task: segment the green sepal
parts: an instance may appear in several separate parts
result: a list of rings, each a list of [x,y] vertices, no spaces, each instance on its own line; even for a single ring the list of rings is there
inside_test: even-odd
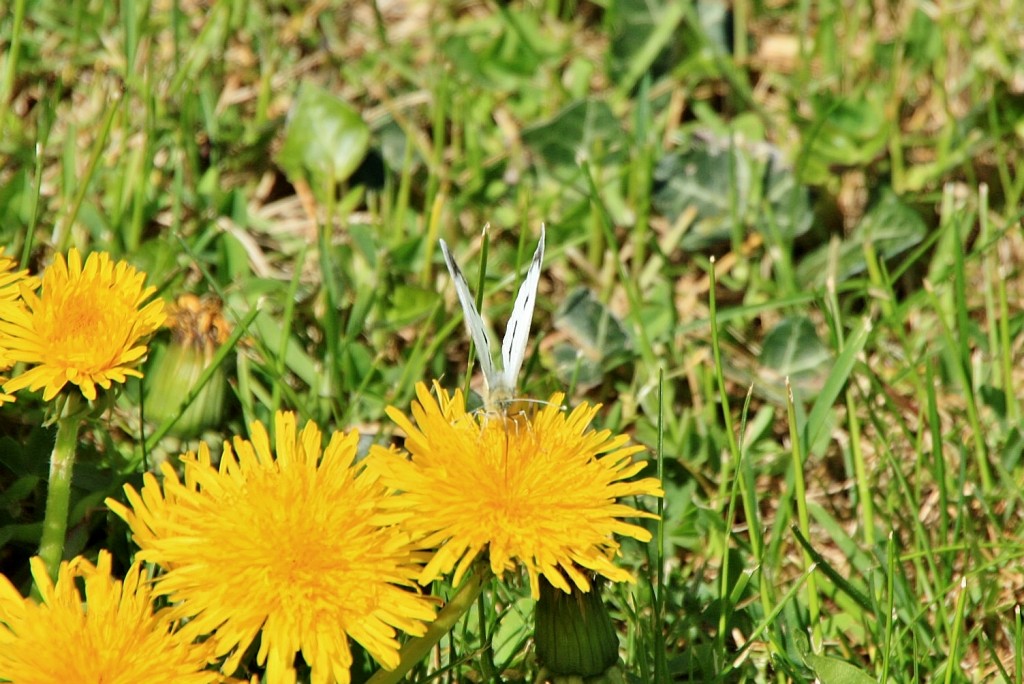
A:
[[[592,578],[590,592],[584,592],[575,587],[568,593],[554,587],[541,576],[540,583],[540,596],[535,613],[535,642],[537,658],[547,671],[557,677],[552,681],[562,681],[560,677],[594,677],[608,672],[618,661],[618,639],[609,614],[601,598],[599,578]]]

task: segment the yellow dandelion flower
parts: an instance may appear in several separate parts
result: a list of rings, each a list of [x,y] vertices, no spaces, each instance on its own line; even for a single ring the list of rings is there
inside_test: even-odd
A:
[[[261,631],[257,660],[265,665],[268,683],[295,681],[294,659],[299,652],[311,669],[311,682],[349,682],[352,658],[346,637],[354,639],[387,668],[393,669],[399,662],[396,628],[420,636],[435,615],[426,598],[411,590],[422,565],[406,534],[387,524],[379,505],[389,492],[362,464],[354,464],[359,434],[335,433],[321,456],[321,431],[310,421],[299,434],[293,413],[277,413],[274,449],[262,423],[253,422],[251,441],[235,438],[233,445],[227,443],[218,469],[212,466],[208,449],[184,456],[184,482],[165,464],[162,489],[155,476],[147,475],[141,492],[125,487],[131,509],[108,499],[110,508],[129,523],[140,549],[139,558],[161,565],[167,571],[155,580],[155,592],[170,598],[174,617],[189,620],[184,630],[195,635],[210,634],[218,656],[228,656],[222,671],[231,672]]]
[[[145,275],[123,261],[114,263],[106,253],[91,253],[83,265],[78,250],[72,249],[66,260],[60,254],[44,272],[40,294],[21,287],[22,300],[15,305],[0,308],[0,332],[11,359],[33,365],[28,370],[5,383],[3,391],[12,392],[27,387],[33,390],[44,388],[43,399],[49,401],[69,383],[78,385],[83,395],[93,401],[96,397],[96,385],[108,390],[113,382],[123,383],[127,376],[142,377],[135,367],[148,350],[143,339],[160,327],[165,317],[162,299],[143,304],[154,293],[154,288],[143,288]]]
[[[134,684],[139,681],[154,684],[201,684],[224,681],[218,672],[205,669],[211,652],[209,646],[196,644],[171,629],[164,611],[154,612],[151,602],[151,587],[143,578],[139,564],[132,566],[123,582],[111,577],[111,558],[109,553],[101,552],[97,567],[80,558],[60,564],[56,584],[52,584],[41,559],[33,558],[31,564],[33,576],[42,596],[42,603],[23,598],[5,577],[0,574],[0,680],[41,684]],[[84,596],[80,594],[76,581],[84,578]]]
[[[649,541],[649,531],[621,519],[625,517],[656,517],[619,502],[622,497],[663,494],[657,478],[631,480],[645,465],[630,458],[643,447],[627,446],[628,436],[589,429],[599,406],[581,405],[568,414],[560,408],[564,395],[556,393],[547,405],[531,416],[506,417],[466,412],[461,391],[453,396],[436,386],[437,399],[420,383],[412,409],[413,421],[393,408],[388,413],[405,434],[409,458],[394,450],[375,449],[371,457],[384,482],[401,493],[387,505],[405,513],[403,523],[425,547],[438,549],[418,579],[425,584],[455,569],[454,581],[457,585],[476,557],[486,550],[492,571],[499,576],[521,564],[526,568],[534,598],[538,598],[540,575],[565,592],[571,590],[567,579],[582,591],[590,590],[587,570],[615,581],[632,580],[629,573],[612,562],[619,548],[615,535]]]
[[[0,319],[4,318],[3,309],[16,307],[15,302],[20,295],[22,287],[33,288],[37,286],[37,278],[28,275],[27,270],[15,271],[17,265],[15,260],[4,255],[5,248],[0,245]],[[0,370],[4,370],[13,365],[14,361],[10,357],[7,347],[7,339],[5,334],[0,330]],[[16,399],[13,395],[0,391],[0,407],[6,402]],[[0,386],[7,381],[6,377],[0,375]]]
[[[29,276],[27,270],[15,271],[17,263],[13,258],[4,255],[5,247],[0,246],[0,302],[16,300],[20,295],[20,286],[24,285],[30,288],[38,286],[38,279],[33,276]]]

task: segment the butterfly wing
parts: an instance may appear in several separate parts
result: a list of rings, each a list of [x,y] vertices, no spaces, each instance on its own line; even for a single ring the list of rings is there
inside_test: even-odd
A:
[[[440,245],[447,267],[455,286],[457,295],[464,314],[465,323],[477,350],[477,354],[488,388],[493,387],[495,383],[499,382],[492,357],[488,336],[482,319],[476,307],[465,278],[458,265],[451,254],[443,238]]]
[[[514,391],[516,380],[524,360],[537,295],[545,244],[545,229],[542,223],[540,241],[516,298],[512,314],[507,325],[501,348],[503,367],[499,380],[501,388],[509,393]]]

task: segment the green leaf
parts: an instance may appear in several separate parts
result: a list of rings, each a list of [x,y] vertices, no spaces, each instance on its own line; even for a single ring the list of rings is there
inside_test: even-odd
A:
[[[501,8],[501,12],[466,21],[459,25],[456,33],[441,41],[440,48],[451,64],[453,73],[458,75],[459,81],[491,91],[517,91],[519,95],[529,90],[529,84],[535,80],[545,61],[559,59],[563,54],[558,43],[553,41],[548,27],[540,23],[537,13],[525,9],[510,6]],[[538,98],[542,95],[538,89]]]
[[[736,231],[750,229],[775,241],[792,239],[808,230],[813,219],[807,190],[798,184],[792,170],[785,165],[781,151],[769,144],[745,145],[735,143],[722,136],[710,134],[693,140],[687,148],[661,158],[655,170],[655,191],[652,199],[656,209],[673,223],[686,211],[695,211],[693,223],[679,245],[685,250],[700,250],[731,239]]]
[[[804,655],[805,662],[814,672],[821,684],[876,684],[876,680],[857,667],[845,661],[829,657],[812,654]]]
[[[926,237],[928,230],[924,221],[917,212],[889,189],[884,189],[849,236],[839,246],[835,266],[830,266],[830,245],[823,245],[802,260],[797,269],[798,280],[809,289],[823,287],[828,277],[833,274],[837,282],[842,282],[865,272],[867,268],[864,252],[864,243],[870,242],[880,259],[891,260],[916,246]]]
[[[885,99],[874,91],[841,97],[830,95],[819,97],[815,103],[816,117],[808,126],[806,158],[802,168],[804,181],[814,184],[824,184],[833,177],[832,166],[861,166],[869,163],[883,152],[888,139],[889,127],[884,111]]]
[[[395,330],[411,324],[422,319],[431,313],[437,305],[438,298],[436,289],[430,288],[424,288],[416,284],[396,283],[394,288],[390,302],[391,309],[384,324],[388,330]]]
[[[799,543],[809,555],[815,564],[816,569],[828,578],[837,588],[848,596],[867,614],[875,615],[876,613],[869,596],[863,591],[855,586],[852,581],[843,577],[814,547],[801,533],[797,525],[792,525],[791,530]],[[815,516],[817,522],[824,520],[828,523],[827,527],[833,532],[833,540],[843,539],[841,529],[839,536],[834,533],[839,526],[833,519],[829,520],[822,515],[822,510],[819,506]]]
[[[745,156],[729,149],[727,144],[694,142],[686,149],[674,154],[667,155],[660,160],[654,172],[655,188],[653,199],[655,208],[673,222],[685,211],[696,211],[695,220],[679,245],[685,250],[700,250],[717,243],[728,241],[733,233],[735,218],[746,213],[751,171],[749,161]]]
[[[6,489],[0,490],[0,509],[6,511],[14,508],[17,504],[28,499],[33,493],[40,482],[42,478],[32,475],[20,477],[5,485]]]
[[[942,53],[943,48],[941,32],[935,31],[935,21],[925,10],[919,7],[913,10],[909,24],[904,37],[906,54],[908,59],[914,66],[917,71],[931,68]]]
[[[769,147],[763,177],[763,197],[759,205],[759,209],[753,218],[753,224],[756,230],[773,242],[790,241],[808,231],[814,220],[809,191],[806,186],[800,183],[793,169],[784,161],[780,151],[773,147]]]
[[[809,451],[815,444],[824,427],[833,425],[826,415],[832,413],[833,406],[853,370],[857,357],[863,349],[870,335],[872,328],[871,321],[865,317],[857,326],[847,339],[842,352],[836,360],[824,387],[818,395],[804,426],[805,434],[804,443]]]
[[[556,376],[561,383],[580,388],[587,388],[599,385],[603,377],[603,371],[600,362],[583,354],[579,348],[567,343],[557,343],[552,350],[553,368]]]
[[[48,474],[48,467],[53,445],[55,430],[51,427],[41,427],[33,430],[27,444],[5,436],[0,439],[0,480],[6,484],[8,480],[3,468],[9,469],[14,476],[32,476],[44,480]]]
[[[803,316],[786,318],[768,333],[764,340],[759,362],[763,366],[776,372],[780,378],[788,376],[794,384],[806,385],[811,384],[820,385],[823,375],[827,370],[832,357],[829,348],[820,340],[811,320]]]
[[[276,161],[294,183],[298,178],[307,179],[314,192],[319,193],[328,187],[342,183],[355,171],[365,156],[369,145],[370,131],[358,112],[344,101],[316,85],[302,83],[284,131],[284,141]]]
[[[343,349],[340,361],[342,386],[347,391],[353,391],[361,385],[366,377],[374,371],[374,357],[372,353],[365,345],[350,341]]]
[[[0,185],[0,223],[3,227],[4,241],[8,239],[6,234],[17,234],[18,230],[24,230],[29,218],[26,210],[32,197],[33,189],[29,172],[30,167],[12,172],[11,177]],[[7,251],[6,256],[11,257],[13,252]]]
[[[609,151],[622,150],[624,138],[621,123],[604,101],[591,99],[573,102],[548,120],[525,129],[522,136],[523,142],[530,147],[543,162],[554,171],[570,172],[574,177],[579,171],[578,154],[591,152],[596,144],[600,145],[602,162],[612,161],[607,156]]]
[[[692,49],[695,41],[686,39],[679,28],[685,15],[684,4],[668,0],[620,0],[610,5],[608,25],[611,30],[609,70],[611,76],[622,92],[631,92],[641,74],[650,73],[654,79],[665,73],[684,60],[687,48]]]
[[[579,287],[569,294],[554,315],[554,326],[568,337],[569,344],[559,344],[554,349],[555,373],[563,383],[586,387],[601,383],[607,359],[631,350],[631,341],[621,323],[593,294],[588,288]]]
[[[405,130],[393,120],[389,118],[376,126],[374,133],[381,156],[386,167],[391,171],[400,175],[405,169],[411,172],[418,172],[424,165],[424,160],[418,148],[412,144]]]
[[[533,611],[533,600],[529,598],[519,598],[515,603],[502,611],[497,628],[491,636],[491,643],[494,653],[494,661],[499,664],[509,663],[520,653],[524,643],[532,637],[533,625],[531,618]]]
[[[579,346],[583,348],[586,354],[595,358],[605,358],[629,349],[631,345],[630,341],[621,323],[607,307],[594,297],[593,291],[585,287],[578,287],[567,296],[554,315],[554,326],[564,332]]]
[[[286,340],[281,339],[283,328],[282,322],[270,313],[266,311],[261,311],[254,321],[254,333],[270,353],[275,354],[282,349],[283,341],[285,367],[296,375],[305,383],[310,386],[316,386],[317,378],[319,371],[319,365],[303,348],[299,341],[292,335]]]

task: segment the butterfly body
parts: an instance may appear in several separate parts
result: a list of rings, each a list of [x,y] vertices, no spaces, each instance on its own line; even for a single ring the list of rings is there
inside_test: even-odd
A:
[[[523,363],[535,306],[545,243],[545,230],[542,224],[540,240],[517,296],[505,332],[501,347],[501,369],[496,368],[491,352],[490,342],[482,318],[477,309],[465,278],[444,241],[439,241],[446,265],[453,280],[468,330],[476,348],[485,380],[485,407],[489,410],[502,410],[514,401],[517,377]]]

